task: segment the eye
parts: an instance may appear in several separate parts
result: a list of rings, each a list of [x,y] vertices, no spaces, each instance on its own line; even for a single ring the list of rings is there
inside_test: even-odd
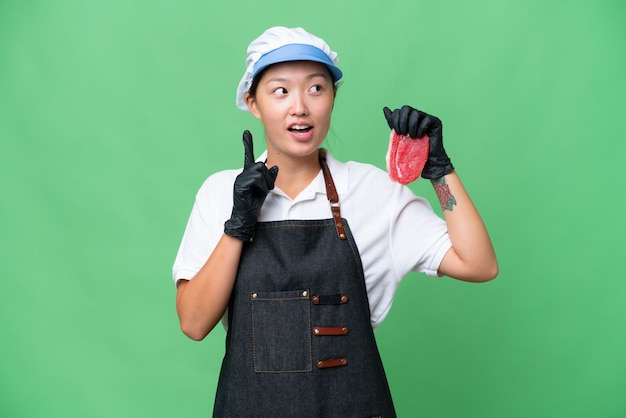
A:
[[[283,87],[279,87],[275,89],[274,88],[273,93],[275,95],[283,95],[287,94],[287,90]]]
[[[318,93],[322,91],[322,86],[320,85],[314,85],[310,87],[309,91],[313,93]]]

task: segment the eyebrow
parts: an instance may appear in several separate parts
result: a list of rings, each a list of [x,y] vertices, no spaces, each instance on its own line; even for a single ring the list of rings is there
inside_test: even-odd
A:
[[[328,80],[328,76],[326,74],[322,73],[311,73],[306,76],[307,81],[317,77],[321,77],[327,80]],[[267,80],[266,83],[275,82],[283,82],[287,81],[287,78],[278,76]]]

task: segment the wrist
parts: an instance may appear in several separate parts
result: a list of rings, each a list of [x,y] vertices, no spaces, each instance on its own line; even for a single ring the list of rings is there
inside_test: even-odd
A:
[[[452,211],[457,204],[456,198],[452,194],[446,180],[445,175],[437,178],[431,179],[431,182],[437,195],[439,202],[441,206],[442,210]]]
[[[224,232],[225,234],[238,239],[245,242],[253,240],[254,232],[254,226],[250,226],[235,216],[231,216],[231,218],[224,223]]]
[[[454,167],[449,159],[446,155],[445,159],[430,158],[426,164],[422,172],[422,177],[431,181],[443,178],[445,175],[449,174],[454,171]]]

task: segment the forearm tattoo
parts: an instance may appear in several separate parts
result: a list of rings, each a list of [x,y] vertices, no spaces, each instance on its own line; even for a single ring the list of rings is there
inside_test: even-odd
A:
[[[452,211],[454,206],[457,204],[455,197],[451,193],[448,185],[445,181],[444,177],[439,178],[431,180],[441,206],[444,211],[447,210]]]

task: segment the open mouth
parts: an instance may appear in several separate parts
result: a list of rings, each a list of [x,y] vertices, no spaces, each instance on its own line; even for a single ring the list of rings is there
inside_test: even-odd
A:
[[[290,127],[287,129],[291,132],[304,133],[309,132],[312,128],[312,126],[306,125],[294,125]]]

